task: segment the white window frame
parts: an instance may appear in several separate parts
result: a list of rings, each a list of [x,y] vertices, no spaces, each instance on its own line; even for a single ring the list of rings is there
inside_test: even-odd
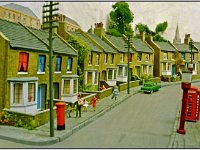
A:
[[[37,93],[38,83],[37,81],[33,82],[35,81],[27,82],[28,81],[23,82],[11,81],[10,84],[10,106],[25,106],[33,104],[36,104],[37,102]],[[14,102],[14,85],[16,84],[22,84],[22,103],[20,104],[16,104],[12,103]],[[28,83],[34,83],[35,85],[35,100],[32,102],[28,102]]]
[[[78,78],[66,78],[62,79],[62,92],[61,90],[62,94],[60,95],[64,96],[65,95],[69,95],[76,94],[78,91]],[[70,81],[70,85],[68,86],[70,86],[70,90],[69,94],[65,94],[64,91],[64,82],[65,80],[69,80]],[[77,88],[76,86],[76,92],[74,92],[74,80],[77,80],[77,86],[76,84]]]

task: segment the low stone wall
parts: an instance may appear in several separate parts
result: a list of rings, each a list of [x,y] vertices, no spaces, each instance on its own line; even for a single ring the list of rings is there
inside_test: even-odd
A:
[[[113,90],[113,87],[111,87],[104,90],[100,91],[85,91],[83,92],[90,93],[95,93],[97,98],[100,99],[104,98],[111,95]]]
[[[122,83],[124,84],[119,84],[118,87],[119,87],[119,91],[122,91],[127,89],[127,83]],[[130,89],[132,87],[139,86],[139,82],[141,81],[138,80],[136,81],[130,81]]]
[[[29,129],[37,127],[45,124],[49,122],[50,114],[49,109],[42,111],[40,111],[35,114],[29,114],[18,112],[11,111],[8,109],[3,109],[3,111],[4,111],[9,115],[9,119],[15,122],[16,124],[16,126],[28,128]],[[56,108],[54,107],[54,117],[56,117],[56,110],[55,110]]]

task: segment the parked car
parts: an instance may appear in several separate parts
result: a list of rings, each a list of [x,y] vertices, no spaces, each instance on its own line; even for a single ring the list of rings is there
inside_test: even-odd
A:
[[[161,87],[162,86],[157,83],[153,82],[147,82],[146,84],[145,82],[141,88],[141,91],[145,92],[152,93],[156,91],[160,91],[159,90]]]

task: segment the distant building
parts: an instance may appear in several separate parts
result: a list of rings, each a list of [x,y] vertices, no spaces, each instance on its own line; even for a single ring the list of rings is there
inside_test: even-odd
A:
[[[39,18],[34,14],[32,10],[31,10],[27,7],[22,6],[17,4],[11,3],[9,4],[5,4],[7,5],[0,6],[0,18],[3,19],[13,22],[19,22],[24,25],[30,27],[38,29],[42,28],[41,27],[41,26]]]

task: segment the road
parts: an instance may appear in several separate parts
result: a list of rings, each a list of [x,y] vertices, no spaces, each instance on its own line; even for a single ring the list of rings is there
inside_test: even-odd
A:
[[[133,96],[104,115],[72,135],[67,139],[61,142],[57,143],[53,145],[43,146],[33,146],[10,142],[4,140],[0,140],[0,147],[4,148],[6,143],[9,144],[9,149],[12,146],[16,148],[167,148],[169,143],[173,128],[178,106],[182,98],[182,91],[179,85],[174,85],[172,86],[164,87],[158,92],[150,94],[139,93]]]

